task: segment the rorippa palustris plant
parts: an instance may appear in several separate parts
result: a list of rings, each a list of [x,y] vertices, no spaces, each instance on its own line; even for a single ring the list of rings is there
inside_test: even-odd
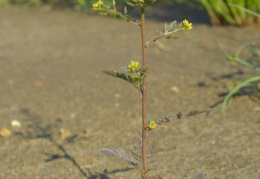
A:
[[[131,84],[140,91],[142,98],[142,125],[141,129],[142,133],[141,141],[139,146],[135,147],[136,151],[131,151],[131,155],[127,155],[122,148],[105,148],[99,149],[103,154],[116,157],[118,159],[122,159],[128,162],[134,166],[141,175],[143,179],[149,179],[149,174],[148,176],[150,170],[148,166],[147,155],[148,151],[147,144],[147,138],[150,132],[170,122],[203,113],[208,111],[212,109],[201,110],[197,110],[191,111],[185,114],[178,112],[176,115],[176,119],[170,116],[163,119],[158,119],[154,120],[147,116],[147,112],[146,108],[147,102],[146,103],[147,85],[147,72],[149,71],[149,67],[147,65],[146,51],[149,44],[156,42],[159,39],[164,37],[168,39],[177,39],[179,38],[173,34],[179,31],[186,32],[192,29],[192,23],[190,23],[186,20],[183,20],[179,25],[176,20],[168,24],[166,23],[162,31],[160,32],[157,31],[157,35],[153,38],[147,41],[145,37],[145,9],[157,1],[155,0],[132,0],[132,3],[127,2],[128,5],[132,7],[139,6],[141,7],[141,21],[134,18],[128,15],[126,8],[124,13],[117,11],[116,7],[115,0],[112,0],[113,6],[109,7],[108,5],[104,4],[102,0],[98,0],[96,4],[93,4],[93,10],[98,11],[100,15],[109,15],[119,19],[134,23],[139,26],[141,31],[142,47],[142,64],[139,64],[139,61],[131,61],[129,65],[118,70],[103,71],[105,74],[125,80]]]

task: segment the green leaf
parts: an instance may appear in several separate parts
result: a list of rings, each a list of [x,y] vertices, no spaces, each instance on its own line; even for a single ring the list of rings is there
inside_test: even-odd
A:
[[[166,39],[169,39],[173,37],[172,33],[171,35],[166,37]]]
[[[254,56],[260,57],[260,50],[249,49],[249,52]]]
[[[141,90],[142,86],[142,76],[135,76],[133,77],[129,75],[126,75],[125,73],[118,71],[113,70],[109,71],[104,71],[102,72],[110,76],[119,78],[130,83],[136,88],[141,91],[143,90]]]
[[[222,109],[222,116],[224,116],[227,106],[227,105],[229,101],[235,93],[236,93],[241,89],[246,86],[252,83],[260,80],[260,76],[256,76],[242,82],[230,91],[226,97],[225,98],[223,102]]]
[[[144,7],[147,7],[155,3],[157,0],[146,0],[144,4]]]

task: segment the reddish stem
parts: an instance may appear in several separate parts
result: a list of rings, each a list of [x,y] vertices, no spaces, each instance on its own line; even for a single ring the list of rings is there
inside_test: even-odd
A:
[[[148,170],[147,159],[147,144],[146,127],[147,123],[146,100],[146,86],[147,88],[146,79],[146,75],[144,74],[143,78],[142,97],[142,157],[143,167],[143,171],[147,171]],[[145,8],[143,7],[141,7],[141,29],[142,47],[142,66],[143,70],[147,68],[146,61],[146,50],[145,31]],[[148,179],[149,178],[147,173],[145,173],[145,177],[143,176],[144,179]]]

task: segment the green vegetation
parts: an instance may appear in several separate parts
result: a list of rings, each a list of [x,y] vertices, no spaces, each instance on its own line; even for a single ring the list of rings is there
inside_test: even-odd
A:
[[[259,75],[260,69],[259,63],[260,57],[260,50],[255,47],[257,47],[255,42],[251,42],[253,43],[247,43],[243,45],[238,49],[234,55],[230,55],[225,51],[224,50],[224,54],[229,61],[237,63],[247,67],[254,70],[255,71],[257,75],[254,76],[234,85],[232,85],[231,89],[228,94],[225,98],[223,102],[222,111],[222,116],[224,116],[227,106],[228,103],[233,96],[237,94],[240,90],[248,88],[260,88],[260,73]],[[250,52],[251,56],[246,60],[242,59],[239,57],[241,52],[244,48],[249,46],[250,47],[248,51]],[[252,15],[253,16],[260,18],[260,14],[244,8],[233,4],[232,6],[233,6]]]
[[[247,11],[243,10],[246,9],[252,11],[256,13],[260,13],[260,1],[258,0],[194,0],[197,2],[203,5],[206,10],[208,13],[211,19],[212,24],[224,24],[224,23],[241,26],[253,24],[253,23],[260,24],[260,18],[256,16],[253,15]],[[241,7],[242,8],[237,8],[237,7]]]
[[[255,71],[256,73],[256,75],[250,77],[245,80],[234,85],[233,86],[227,96],[225,97],[222,108],[222,114],[223,116],[226,110],[227,106],[227,105],[230,100],[234,95],[238,94],[239,91],[243,89],[250,88],[259,88],[260,90],[260,67],[258,67],[260,58],[260,50],[256,48],[256,43],[246,43],[246,44],[240,47],[235,54],[236,55],[229,55],[225,50],[224,53],[225,55],[228,60],[232,62],[240,64],[249,68]],[[243,49],[249,46],[249,51],[251,55],[248,59],[250,60],[245,60],[240,58],[240,54]]]

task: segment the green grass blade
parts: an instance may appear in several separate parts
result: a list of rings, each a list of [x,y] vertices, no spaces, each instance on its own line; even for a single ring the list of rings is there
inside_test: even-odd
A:
[[[216,13],[215,13],[207,0],[196,0],[203,5],[209,15],[211,19],[211,23],[216,24],[220,24],[220,21]]]
[[[260,50],[250,49],[249,51],[253,56],[260,57]]]
[[[254,42],[248,42],[244,44],[239,47],[236,53],[237,56],[239,56],[239,55],[244,48],[250,45],[256,45],[256,43]]]
[[[243,10],[239,9],[237,9],[238,12],[241,19],[242,19],[244,25],[245,23],[246,25],[247,16],[247,12]],[[241,7],[246,7],[246,0],[240,0],[240,3],[238,4],[237,5]]]
[[[236,58],[236,62],[248,67],[257,71],[260,72],[260,68],[254,65],[243,60],[239,58]]]
[[[243,7],[236,5],[237,4],[228,3],[228,5],[233,6],[242,10],[257,17],[260,17],[260,14],[257,13]]]
[[[246,24],[247,14],[244,10],[237,8],[236,7],[236,11],[237,11],[239,16],[243,23],[244,24]],[[235,4],[241,7],[246,7],[246,0],[233,0],[234,4]]]
[[[258,81],[260,80],[260,76],[256,76],[242,82],[230,91],[226,97],[225,98],[223,102],[222,109],[222,116],[224,116],[227,106],[227,105],[229,101],[235,93],[236,93],[242,88],[248,85],[253,82]]]
[[[246,43],[239,48],[234,56],[230,55],[223,49],[222,45],[220,45],[220,46],[224,53],[224,55],[229,61],[239,63],[245,66],[255,70],[259,72],[260,72],[260,68],[240,58],[239,57],[240,52],[247,46],[249,45],[253,45],[256,43],[252,42],[248,42],[250,43]],[[253,51],[250,53],[254,53],[255,51],[250,50]]]
[[[260,88],[260,83],[255,83],[257,84],[251,84],[244,87],[245,88]]]
[[[236,25],[236,22],[234,18],[230,13],[230,11],[226,3],[222,0],[209,0],[210,4],[211,4],[211,8],[224,18],[227,22],[231,24]]]
[[[231,13],[236,22],[236,24],[241,25],[243,25],[243,22],[241,18],[238,13],[238,12],[236,8],[231,6],[228,6]],[[232,0],[226,0],[227,3],[231,3],[234,1]],[[238,1],[237,0],[235,4],[240,4],[239,1],[242,1],[240,0]]]

